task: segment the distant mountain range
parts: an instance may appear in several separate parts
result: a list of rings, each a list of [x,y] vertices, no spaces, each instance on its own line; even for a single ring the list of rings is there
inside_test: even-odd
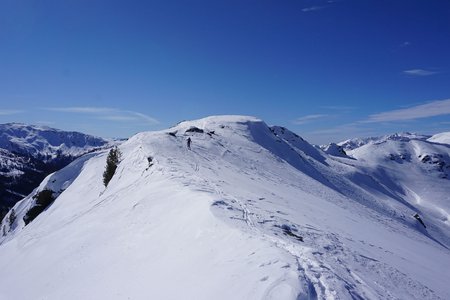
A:
[[[0,124],[0,218],[12,206],[19,200],[23,198],[31,192],[47,175],[64,167],[78,157],[86,153],[100,149],[108,145],[111,141],[78,132],[69,132],[47,127],[28,125],[17,123],[9,123],[7,124]]]

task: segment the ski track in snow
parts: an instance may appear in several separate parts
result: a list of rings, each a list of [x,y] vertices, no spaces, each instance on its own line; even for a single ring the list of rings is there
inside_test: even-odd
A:
[[[298,299],[330,299],[342,295],[345,290],[352,299],[363,299],[378,298],[383,295],[388,299],[396,299],[395,296],[390,295],[389,290],[395,290],[395,285],[376,285],[383,293],[376,295],[357,273],[348,268],[342,268],[347,275],[345,278],[333,271],[349,261],[362,267],[376,269],[378,273],[383,269],[383,276],[390,278],[396,277],[397,282],[402,281],[402,285],[412,289],[421,291],[420,295],[411,295],[411,297],[426,298],[438,298],[431,290],[417,282],[409,279],[403,274],[394,268],[380,262],[376,259],[351,251],[348,247],[344,247],[336,234],[322,233],[316,229],[310,230],[302,227],[301,234],[308,238],[309,244],[304,245],[287,240],[279,233],[267,235],[267,230],[261,230],[256,224],[264,224],[268,222],[282,225],[284,220],[280,218],[273,218],[266,220],[259,213],[252,211],[252,204],[248,205],[235,197],[228,195],[220,189],[220,184],[211,183],[205,179],[199,179],[200,183],[191,181],[183,183],[187,186],[202,186],[196,190],[209,193],[214,192],[220,200],[215,205],[224,205],[228,209],[232,208],[242,213],[241,217],[237,216],[230,217],[231,219],[245,222],[248,230],[271,242],[277,247],[288,252],[295,257],[298,263],[297,267],[298,271],[302,272],[301,279],[305,284],[305,293],[298,295]],[[193,162],[193,171],[198,173],[200,162],[195,160],[195,156],[200,156],[202,161],[208,162],[213,160],[199,154],[195,151],[189,151],[194,154],[188,157]],[[332,259],[338,261],[332,267],[328,266],[326,261]],[[268,298],[272,294],[271,290],[276,289],[276,285],[267,292]],[[325,248],[323,252],[310,250],[321,248]],[[188,174],[178,178],[188,178],[193,177]],[[178,170],[182,166],[177,165],[173,170]],[[224,153],[233,153],[228,148]],[[330,245],[322,246],[330,241],[332,241]],[[253,174],[247,173],[250,177]],[[253,221],[259,219],[263,221]]]

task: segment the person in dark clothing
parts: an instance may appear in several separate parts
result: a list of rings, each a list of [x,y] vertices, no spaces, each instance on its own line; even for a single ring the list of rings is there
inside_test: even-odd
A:
[[[191,141],[192,143],[190,136],[187,140],[187,147],[190,151],[191,147]]]

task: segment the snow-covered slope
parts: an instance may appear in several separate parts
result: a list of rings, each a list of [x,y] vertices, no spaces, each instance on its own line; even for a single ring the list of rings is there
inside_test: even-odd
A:
[[[436,134],[429,138],[428,141],[435,142],[435,143],[450,144],[450,132],[444,132],[442,133]]]
[[[370,175],[375,181],[379,182],[391,192],[394,198],[415,210],[421,215],[425,216],[429,231],[436,231],[432,234],[445,244],[450,245],[449,235],[450,219],[450,145],[440,144],[427,141],[426,137],[417,138],[404,136],[400,138],[388,138],[380,140],[375,143],[368,143],[360,147],[347,151],[348,155],[355,159],[352,164],[364,173]]]
[[[45,176],[65,166],[77,157],[94,150],[108,145],[109,141],[96,137],[76,132],[67,132],[47,127],[28,125],[16,123],[0,124],[0,210],[5,207],[9,207],[29,193],[42,181]]]
[[[449,223],[442,216],[449,211],[449,180],[441,177],[431,164],[399,158],[385,160],[386,148],[369,162],[360,148],[352,150],[353,158],[329,156],[283,127],[270,127],[256,118],[238,116],[220,116],[185,122],[165,131],[140,133],[121,144],[122,160],[108,188],[103,187],[102,178],[107,152],[85,156],[46,178],[36,190],[14,207],[15,220],[9,225],[9,214],[1,224],[6,233],[0,240],[0,299],[106,299],[449,299],[448,274],[450,268]],[[413,192],[397,189],[409,180],[391,183],[377,176],[383,172],[372,164],[383,161],[391,177],[397,164],[410,165],[410,180],[436,182],[427,193],[419,193],[415,186],[409,186]],[[58,197],[51,206],[25,227],[23,217],[36,200],[34,196],[44,189],[51,189]],[[446,146],[414,144],[403,149],[424,155],[448,153]],[[423,227],[412,215],[417,211],[428,228]],[[185,146],[188,136],[192,139],[191,151]],[[421,199],[416,203],[410,200],[417,194]],[[437,221],[437,207],[443,211]]]

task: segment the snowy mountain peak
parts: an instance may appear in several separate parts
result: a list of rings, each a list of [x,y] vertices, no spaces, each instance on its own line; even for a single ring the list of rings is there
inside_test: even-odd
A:
[[[283,127],[266,125],[263,121],[252,117],[232,116],[217,116],[191,121],[185,121],[167,130],[139,133],[120,145],[121,160],[112,179],[106,188],[102,179],[108,152],[92,153],[79,158],[63,169],[48,176],[35,191],[16,204],[1,223],[0,252],[0,295],[4,298],[35,299],[124,299],[386,299],[450,299],[447,276],[450,266],[450,214],[448,181],[425,171],[419,158],[392,160],[385,157],[395,150],[418,154],[429,150],[447,158],[450,148],[416,139],[406,143],[395,140],[379,144],[368,144],[352,151],[354,159],[329,155]],[[37,217],[26,224],[26,215],[36,206],[41,206]],[[53,196],[42,208],[44,194]],[[423,142],[434,147],[424,149]]]
[[[329,143],[331,144],[321,146],[320,148],[326,153],[333,156],[346,157],[347,157],[346,153],[343,148],[343,146],[338,145],[334,143]]]

